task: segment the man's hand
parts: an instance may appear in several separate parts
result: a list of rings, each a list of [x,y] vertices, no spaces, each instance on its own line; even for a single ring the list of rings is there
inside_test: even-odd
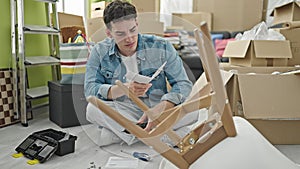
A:
[[[124,83],[124,85],[128,87],[133,93],[139,97],[144,95],[147,91],[152,85],[153,84],[143,84],[135,82],[132,82],[128,83]],[[124,95],[125,94],[123,90],[121,90],[121,88],[116,85],[114,85],[109,89],[108,94],[108,99],[115,99]]]
[[[152,85],[151,83],[145,84],[134,82],[130,82],[128,88],[129,86],[129,88],[133,93],[139,97],[144,95],[147,91]]]
[[[150,131],[155,127],[156,127],[154,123],[153,124],[152,120],[156,120],[161,114],[164,110],[166,110],[175,106],[172,102],[167,101],[163,101],[161,102],[152,108],[151,109],[150,108],[148,112],[151,117],[150,118],[144,113],[142,117],[138,120],[138,123],[143,123],[147,121],[148,119],[148,123],[145,129],[143,130]]]

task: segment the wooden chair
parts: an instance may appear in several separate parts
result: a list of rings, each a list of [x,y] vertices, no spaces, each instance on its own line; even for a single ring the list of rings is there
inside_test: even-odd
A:
[[[223,83],[217,60],[215,56],[214,49],[211,44],[210,40],[205,37],[197,28],[194,33],[196,38],[200,56],[203,64],[205,64],[205,70],[209,78],[207,85],[197,90],[197,82],[194,86],[190,97],[182,104],[170,109],[164,111],[157,117],[153,117],[147,106],[125,86],[119,81],[116,82],[123,90],[148,116],[157,126],[149,132],[144,130],[131,121],[124,117],[101,101],[101,100],[94,96],[88,97],[88,101],[92,103],[109,116],[146,144],[150,146],[179,168],[183,169],[187,168],[209,149],[227,137],[234,137],[236,134],[235,124],[233,123],[232,114]],[[204,122],[195,128],[188,134],[182,138],[179,137],[172,129],[172,128],[182,117],[191,112],[198,110],[204,108],[209,108],[209,118]],[[177,148],[170,147],[159,139],[166,133],[172,141],[177,144]]]

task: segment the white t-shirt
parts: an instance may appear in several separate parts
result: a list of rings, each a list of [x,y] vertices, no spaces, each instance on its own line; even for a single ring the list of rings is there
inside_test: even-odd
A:
[[[126,68],[127,72],[128,75],[128,72],[130,72],[138,74],[140,72],[138,71],[137,58],[136,53],[135,53],[131,56],[125,56],[121,54],[120,54],[122,61],[124,64]]]

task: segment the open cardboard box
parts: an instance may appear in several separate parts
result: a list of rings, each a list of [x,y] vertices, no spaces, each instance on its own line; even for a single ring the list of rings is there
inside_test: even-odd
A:
[[[277,40],[241,40],[237,41],[229,41],[223,53],[223,57],[227,57],[230,59],[230,63],[233,65],[246,66],[250,67],[257,66],[287,66],[288,58],[292,57],[289,41]]]
[[[271,16],[274,16],[273,24],[277,24],[285,22],[298,21],[300,21],[300,2],[298,1],[292,2],[294,1],[275,7],[276,8],[272,11]]]
[[[69,38],[73,39],[77,34],[77,30],[81,30],[83,34],[86,34],[85,26],[84,24],[83,17],[81,16],[70,14],[66,13],[58,12],[58,20],[60,31],[61,36],[60,37],[60,42],[65,43],[67,43]]]
[[[226,84],[229,99],[234,115],[239,115],[250,121],[272,144],[300,144],[300,134],[298,130],[300,126],[300,108],[299,104],[300,94],[300,76],[293,74],[281,75],[283,74],[272,75],[272,72],[286,72],[297,69],[293,67],[247,67],[227,66],[223,66],[223,69],[235,73]]]

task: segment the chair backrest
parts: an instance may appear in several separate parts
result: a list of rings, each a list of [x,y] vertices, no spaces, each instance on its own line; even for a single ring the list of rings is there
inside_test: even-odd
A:
[[[207,74],[209,77],[209,79],[211,86],[212,91],[215,93],[215,97],[214,97],[217,110],[216,110],[222,117],[222,122],[226,131],[229,136],[234,136],[237,134],[236,133],[232,117],[232,114],[230,114],[231,110],[225,111],[225,107],[230,109],[230,105],[229,107],[228,102],[227,94],[225,88],[223,84],[222,76],[221,76],[219,64],[215,55],[214,48],[211,43],[211,42],[199,29],[195,29],[194,31],[194,35],[197,42],[197,45],[199,49],[199,55],[201,59],[202,63],[203,63],[207,66],[205,66]]]
[[[221,111],[225,105],[227,97],[225,92],[221,74],[220,75],[219,65],[213,51],[214,51],[211,46],[210,42],[205,35],[200,33],[199,29],[195,29],[194,35],[199,49],[199,55],[201,59],[201,60],[206,66],[206,71],[210,80],[212,91],[216,92],[217,97],[216,98],[217,104],[219,108],[219,112],[221,112]]]

